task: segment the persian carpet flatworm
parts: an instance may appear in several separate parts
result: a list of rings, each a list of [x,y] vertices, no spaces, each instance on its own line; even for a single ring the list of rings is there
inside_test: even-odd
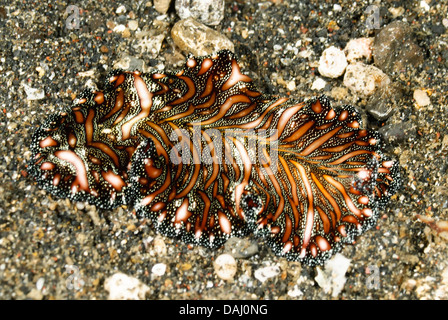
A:
[[[145,73],[114,70],[108,75],[102,91],[93,92],[88,90],[83,91],[65,111],[48,117],[33,135],[31,144],[32,160],[27,169],[40,186],[56,196],[78,201],[86,201],[101,208],[110,209],[123,204],[134,206],[138,216],[150,219],[161,234],[194,244],[217,248],[232,236],[242,237],[251,233],[264,238],[277,255],[312,265],[320,264],[341,248],[343,243],[352,243],[355,237],[376,224],[379,212],[401,184],[398,163],[384,155],[381,137],[377,132],[363,129],[360,117],[356,109],[350,106],[332,107],[325,96],[306,101],[265,95],[258,91],[249,77],[241,72],[236,59],[231,52],[224,50],[213,55],[202,57],[189,56],[183,69],[176,73]]]

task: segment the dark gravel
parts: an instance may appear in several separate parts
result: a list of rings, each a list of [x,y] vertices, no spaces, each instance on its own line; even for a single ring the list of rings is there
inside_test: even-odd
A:
[[[135,62],[144,61],[147,67],[171,67],[183,59],[167,32],[159,53],[144,52],[136,45],[135,31],[115,32],[112,26],[137,21],[140,29],[149,29],[158,15],[150,1],[78,1],[77,5],[81,10],[79,29],[67,29],[66,21],[72,13],[66,11],[69,1],[35,1],[0,1],[0,180],[0,299],[107,299],[104,281],[118,271],[137,278],[149,287],[147,299],[332,299],[315,283],[316,269],[276,257],[260,241],[256,250],[237,259],[238,270],[233,282],[224,282],[215,275],[213,261],[219,255],[228,251],[224,248],[214,251],[188,246],[166,238],[157,238],[150,225],[134,218],[129,207],[104,212],[88,205],[56,199],[38,188],[26,172],[31,134],[47,114],[62,110],[90,80],[96,82],[117,62],[128,56]],[[448,258],[447,238],[436,225],[419,221],[415,215],[431,217],[436,221],[448,221],[448,107],[447,103],[448,81],[448,32],[442,21],[448,18],[448,0],[429,1],[429,12],[422,8],[419,1],[388,1],[379,8],[382,27],[394,21],[407,21],[416,43],[422,49],[423,63],[417,66],[406,66],[389,77],[401,86],[394,114],[380,122],[365,113],[367,100],[349,92],[342,100],[332,100],[335,105],[348,103],[356,105],[364,115],[367,127],[380,128],[389,143],[387,152],[399,159],[403,170],[403,186],[384,211],[377,228],[359,238],[356,245],[346,247],[341,253],[351,260],[345,285],[338,299],[448,299]],[[246,73],[252,76],[262,91],[305,98],[317,95],[309,88],[318,75],[317,66],[322,50],[332,45],[343,49],[350,39],[375,36],[380,30],[366,28],[368,1],[336,1],[342,8],[336,11],[332,1],[237,1],[226,1],[225,18],[215,29],[231,39]],[[254,271],[269,265],[279,265],[281,273],[262,283],[254,277]],[[430,94],[431,104],[422,108],[414,103],[413,91],[424,88]],[[68,285],[72,279],[65,265],[75,266],[84,282],[79,291]],[[25,86],[45,91],[45,99],[28,101]],[[380,287],[366,285],[374,266],[379,268]],[[342,78],[327,79],[326,94],[332,96],[332,89],[342,87]],[[163,19],[169,29],[178,19],[173,6]],[[160,277],[153,276],[151,270],[157,262],[167,265],[166,273]],[[394,17],[389,8],[405,8],[400,16]],[[291,81],[295,82],[295,91],[287,88]],[[126,12],[115,13],[124,4]]]

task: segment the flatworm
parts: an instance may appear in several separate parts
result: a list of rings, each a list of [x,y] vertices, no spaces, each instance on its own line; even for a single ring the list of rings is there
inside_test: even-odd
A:
[[[220,247],[232,236],[241,237],[250,234],[263,237],[277,255],[312,265],[321,264],[346,243],[352,243],[355,237],[375,225],[380,211],[401,184],[398,163],[383,154],[383,143],[378,132],[363,129],[359,114],[353,106],[332,107],[325,96],[306,101],[265,95],[258,91],[249,77],[241,72],[234,54],[224,49],[216,54],[202,57],[189,56],[183,69],[177,73],[145,73],[114,70],[108,76],[102,91],[84,90],[65,111],[48,117],[33,135],[31,144],[32,158],[28,170],[40,186],[56,196],[77,201],[86,201],[101,208],[110,209],[123,204],[134,206],[138,216],[150,219],[159,233],[185,242],[215,248]]]

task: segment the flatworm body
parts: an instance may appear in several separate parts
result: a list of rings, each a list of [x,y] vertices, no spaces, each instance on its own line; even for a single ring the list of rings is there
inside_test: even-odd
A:
[[[333,108],[325,96],[302,102],[297,100],[264,95],[257,90],[249,77],[242,73],[232,52],[224,50],[214,55],[202,57],[188,57],[184,67],[179,73],[160,73],[146,74],[116,70],[110,73],[101,92],[84,91],[65,112],[50,116],[33,135],[31,147],[33,158],[28,170],[41,186],[56,196],[85,201],[106,209],[125,204],[134,206],[138,216],[149,218],[159,233],[190,243],[217,249],[231,236],[241,237],[251,233],[264,238],[277,255],[312,265],[320,264],[340,249],[343,243],[352,243],[355,237],[376,224],[379,212],[400,185],[399,164],[382,154],[382,142],[379,133],[362,128],[361,119],[355,108],[347,106]]]

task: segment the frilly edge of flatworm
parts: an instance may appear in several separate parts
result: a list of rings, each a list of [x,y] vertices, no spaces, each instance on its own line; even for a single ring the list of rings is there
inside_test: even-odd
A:
[[[145,73],[114,70],[107,77],[103,91],[84,90],[65,112],[49,116],[33,135],[31,146],[32,158],[28,170],[42,188],[59,197],[89,202],[101,208],[109,209],[124,204],[133,205],[139,217],[149,218],[159,233],[191,243],[216,249],[232,236],[241,237],[251,233],[264,238],[277,255],[312,265],[320,264],[346,243],[352,243],[355,237],[375,225],[380,211],[401,184],[398,163],[384,156],[381,136],[377,132],[363,129],[359,114],[353,106],[332,107],[325,95],[307,101],[264,95],[258,91],[250,78],[242,73],[232,52],[225,50],[203,57],[189,56],[183,69],[177,73]]]

